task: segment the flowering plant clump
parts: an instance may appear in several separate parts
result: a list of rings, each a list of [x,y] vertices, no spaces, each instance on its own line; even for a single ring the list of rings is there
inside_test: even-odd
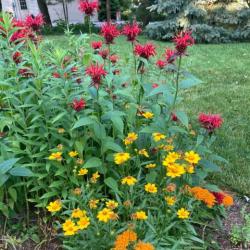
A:
[[[226,160],[212,152],[212,144],[215,140],[215,130],[222,126],[222,118],[218,116],[201,114],[196,121],[190,121],[184,110],[179,110],[182,91],[200,83],[199,79],[183,70],[181,64],[182,60],[187,60],[187,48],[195,43],[189,32],[179,34],[174,41],[174,49],[164,49],[164,58],[157,62],[155,44],[147,42],[144,46],[135,40],[140,31],[136,24],[125,26],[122,33],[128,37],[128,41],[133,43],[129,58],[125,60],[119,51],[112,46],[113,41],[120,33],[115,25],[106,22],[101,29],[102,38],[106,45],[97,39],[91,44],[88,36],[73,37],[68,34],[69,47],[62,49],[53,44],[27,38],[27,43],[12,43],[12,37],[16,30],[13,26],[13,19],[6,13],[0,23],[2,37],[1,44],[4,48],[1,63],[5,64],[0,85],[3,90],[4,111],[3,115],[6,121],[0,125],[0,131],[7,127],[9,132],[1,142],[1,150],[5,156],[12,154],[20,159],[23,176],[31,176],[27,181],[21,181],[26,186],[24,195],[15,197],[13,193],[17,186],[8,182],[7,190],[11,190],[11,197],[26,200],[28,204],[27,209],[33,205],[34,209],[42,208],[49,214],[46,218],[54,227],[57,236],[62,238],[64,249],[166,249],[205,248],[210,245],[199,233],[200,225],[208,226],[212,219],[219,220],[219,216],[224,214],[225,209],[233,204],[233,197],[206,180],[210,173],[221,171],[218,165]],[[108,56],[104,58],[100,50],[109,50]]]

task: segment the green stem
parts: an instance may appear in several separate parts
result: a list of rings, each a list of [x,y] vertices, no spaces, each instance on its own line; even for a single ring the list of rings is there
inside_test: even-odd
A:
[[[92,33],[91,28],[91,20],[89,15],[87,19],[88,20],[88,24],[89,32],[90,38]]]
[[[134,66],[135,76],[137,73],[137,68],[136,57],[134,53],[134,42],[131,43],[132,47],[132,52],[134,60]]]
[[[174,98],[173,107],[175,106],[178,94],[179,88],[179,79],[180,75],[181,61],[182,57],[179,58],[177,73],[176,78],[176,89]]]

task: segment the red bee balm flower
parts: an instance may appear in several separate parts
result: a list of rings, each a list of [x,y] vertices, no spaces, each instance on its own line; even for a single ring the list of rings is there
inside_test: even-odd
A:
[[[159,84],[155,83],[153,84],[152,85],[153,90],[154,89],[159,87]]]
[[[102,41],[94,41],[91,43],[91,47],[95,50],[100,49],[102,46]]]
[[[104,49],[99,51],[99,55],[105,60],[106,60],[109,54],[109,50],[108,49]]]
[[[134,50],[134,52],[136,55],[146,59],[148,59],[152,56],[155,56],[156,54],[155,48],[154,44],[150,43],[146,43],[145,45],[140,44],[136,44]]]
[[[165,56],[167,63],[171,64],[175,62],[176,58],[176,51],[170,49],[166,49],[165,54]]]
[[[120,58],[116,55],[114,54],[109,56],[109,61],[110,59],[111,63],[115,64],[118,60]]]
[[[25,20],[25,25],[30,28],[34,31],[39,31],[39,30],[44,23],[44,20],[42,15],[33,16],[31,15],[29,16],[27,16]]]
[[[164,69],[164,68],[166,65],[166,61],[162,60],[158,60],[156,63],[156,66],[160,69]]]
[[[223,120],[219,114],[209,114],[201,113],[200,115],[199,113],[199,118],[198,118],[201,125],[203,127],[210,133],[212,133],[216,128],[220,128],[223,122]]]
[[[81,0],[79,6],[80,11],[81,11],[87,15],[88,16],[92,16],[96,10],[97,11],[98,11],[99,5],[99,4],[98,0],[88,1],[90,0]]]
[[[104,70],[104,66],[103,65],[94,64],[90,65],[88,68],[87,67],[85,72],[86,74],[86,75],[90,76],[92,80],[92,85],[94,85],[98,90],[100,83],[101,85],[101,81],[102,77],[106,76],[107,72]]]
[[[61,78],[60,74],[57,72],[53,72],[52,75],[54,78]]]
[[[101,28],[101,35],[104,37],[106,44],[112,44],[115,38],[119,36],[120,35],[120,31],[118,30],[116,25],[111,23],[107,23],[107,22],[103,24]]]
[[[188,31],[184,32],[180,32],[173,40],[175,44],[175,48],[177,52],[178,55],[181,56],[185,55],[187,47],[190,46],[192,46],[194,44],[194,40],[191,35],[191,31]]]
[[[123,27],[122,34],[126,36],[127,36],[127,40],[131,42],[133,42],[137,39],[136,38],[141,32],[142,31],[138,24],[135,22],[132,24],[127,24]]]
[[[22,52],[16,51],[13,55],[12,57],[14,62],[17,64],[19,64],[20,63],[22,59],[21,58],[22,54],[20,53]]]
[[[74,99],[74,100],[72,104],[72,108],[77,112],[78,112],[85,108],[86,105],[85,101],[81,98],[80,100]]]

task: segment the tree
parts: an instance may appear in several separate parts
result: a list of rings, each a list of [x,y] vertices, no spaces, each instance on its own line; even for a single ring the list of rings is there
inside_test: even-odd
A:
[[[164,16],[164,20],[157,22],[150,23],[147,27],[147,33],[152,38],[170,40],[180,31],[186,29],[191,29],[197,42],[228,42],[232,40],[250,39],[250,28],[248,24],[250,20],[250,11],[246,0],[239,1],[237,0],[162,0],[155,0],[156,4],[152,5],[150,9]]]
[[[49,13],[47,4],[46,0],[38,0],[38,5],[41,12],[44,17],[46,24],[51,25],[52,25],[51,19]]]

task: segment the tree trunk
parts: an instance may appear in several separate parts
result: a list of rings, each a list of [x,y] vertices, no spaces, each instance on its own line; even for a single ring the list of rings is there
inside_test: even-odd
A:
[[[111,11],[110,4],[110,0],[106,0],[106,8],[107,22],[111,22]]]
[[[47,2],[46,4],[46,0],[38,0],[38,5],[41,12],[45,20],[46,24],[51,26],[52,24],[48,9]]]

